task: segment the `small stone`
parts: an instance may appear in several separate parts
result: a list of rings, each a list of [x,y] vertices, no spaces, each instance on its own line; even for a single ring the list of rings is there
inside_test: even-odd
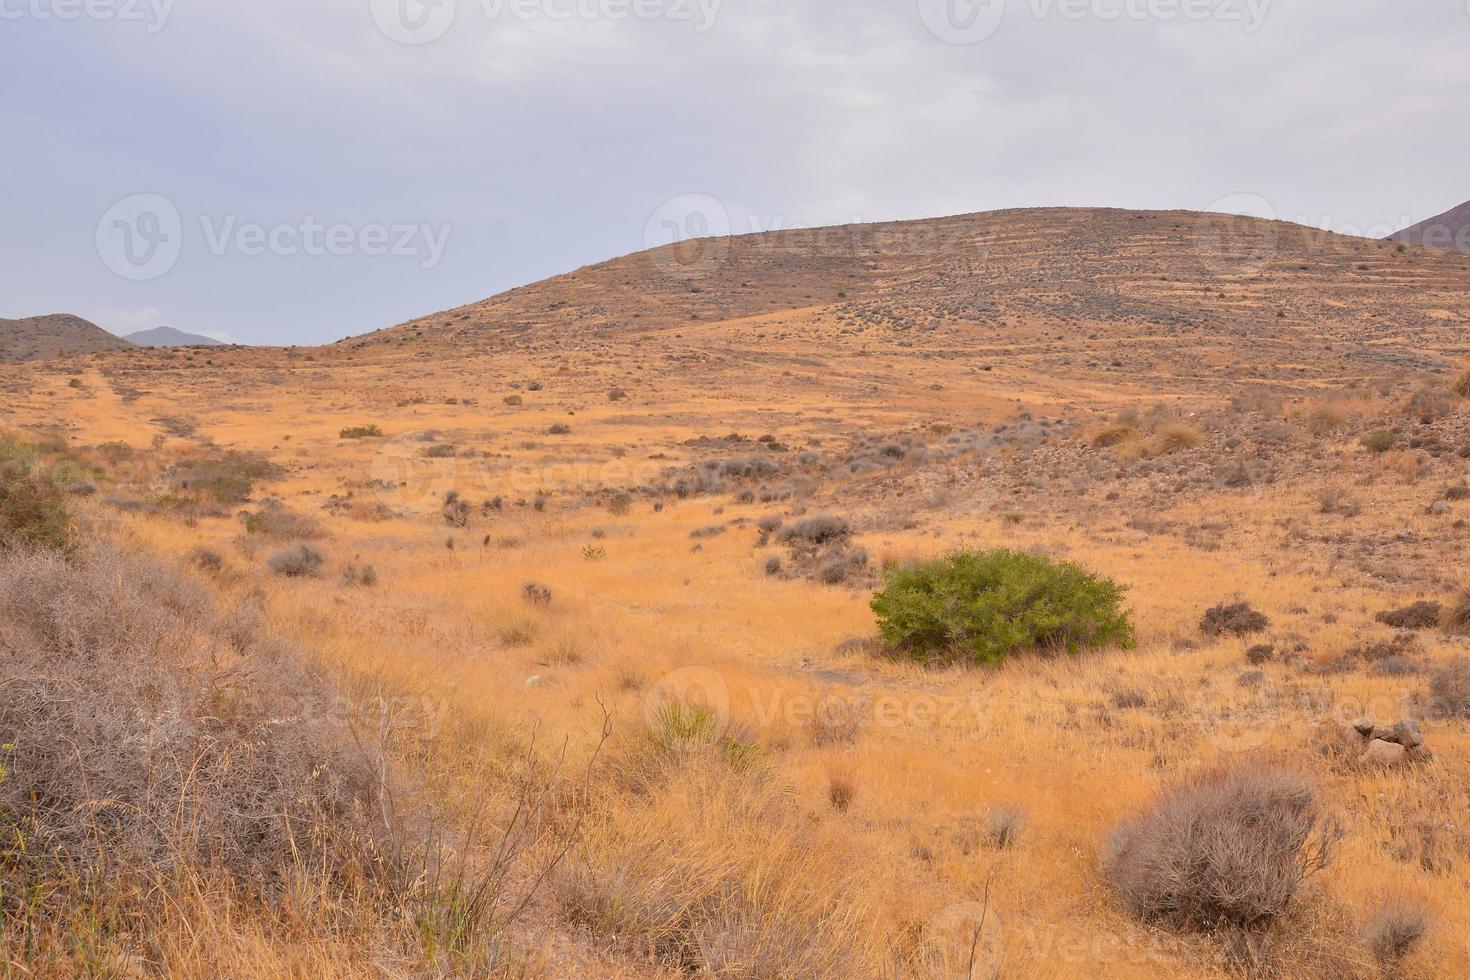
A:
[[[1410,720],[1401,722],[1394,727],[1398,742],[1406,747],[1411,748],[1423,745],[1423,738],[1419,722]]]
[[[533,675],[528,677],[525,683],[526,688],[541,686],[543,678],[539,675]]]
[[[1375,725],[1370,734],[1371,740],[1379,740],[1389,742],[1397,742],[1398,738],[1394,729],[1390,727],[1381,725]]]
[[[1405,761],[1407,754],[1407,749],[1402,745],[1381,740],[1374,740],[1369,742],[1368,746],[1358,761],[1360,765],[1390,767],[1400,765]]]
[[[1370,735],[1376,727],[1375,721],[1371,718],[1362,718],[1352,723],[1352,727],[1360,734],[1364,736]]]

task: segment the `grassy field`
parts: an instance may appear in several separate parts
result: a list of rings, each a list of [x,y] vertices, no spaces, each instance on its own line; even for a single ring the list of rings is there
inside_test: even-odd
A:
[[[1250,224],[1241,255],[1200,255],[1195,216],[1035,212],[946,227],[894,251],[870,243],[832,255],[803,242],[747,256],[743,239],[709,268],[627,259],[331,349],[121,352],[3,367],[6,430],[66,477],[88,540],[152,561],[279,644],[334,704],[332,729],[379,778],[373,824],[382,835],[347,886],[300,854],[270,887],[211,885],[209,865],[156,882],[126,929],[95,917],[7,908],[9,969],[60,974],[85,964],[121,975],[437,975],[827,977],[1443,976],[1469,974],[1470,734],[1430,693],[1466,641],[1441,629],[1394,630],[1375,616],[1421,599],[1450,603],[1463,586],[1469,413],[1455,391],[1470,293],[1464,258]],[[1181,777],[1236,766],[1304,775],[1337,847],[1281,915],[1242,930],[1181,928],[1133,916],[1101,870],[1111,832]],[[883,647],[869,603],[887,568],[965,548],[1002,547],[1074,562],[1126,585],[1137,645],[1058,656],[1026,651],[996,666],[917,662]],[[1421,720],[1428,753],[1394,767],[1363,766],[1339,749],[1345,725]],[[1202,632],[1206,610],[1238,601],[1266,615],[1265,628],[1240,637]],[[782,530],[816,515],[849,522],[838,549],[806,549]]]

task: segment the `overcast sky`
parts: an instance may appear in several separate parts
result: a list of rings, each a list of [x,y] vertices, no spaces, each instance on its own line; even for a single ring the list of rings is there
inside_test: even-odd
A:
[[[74,311],[120,333],[163,324],[249,343],[316,344],[390,325],[688,233],[909,218],[1032,205],[1099,205],[1248,211],[1378,235],[1470,199],[1470,0],[802,0],[168,0],[0,0],[0,317]]]

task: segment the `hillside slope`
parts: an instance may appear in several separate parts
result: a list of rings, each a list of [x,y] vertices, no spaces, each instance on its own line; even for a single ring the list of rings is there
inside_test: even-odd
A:
[[[1389,237],[1393,240],[1462,252],[1470,252],[1470,200],[1463,204],[1404,229]]]
[[[168,326],[161,326],[156,328],[126,335],[125,339],[132,344],[147,347],[217,346],[224,346],[220,341],[205,336],[184,332]]]
[[[1389,242],[1336,235],[1289,223],[1213,214],[1085,209],[1025,209],[908,222],[789,231],[691,242],[619,258],[341,343],[348,350],[401,346],[422,350],[553,349],[565,343],[788,313],[826,314],[870,340],[994,338],[1020,318],[1126,327],[1153,325],[1207,330],[1274,329],[1286,321],[1309,319],[1350,340],[1383,335],[1384,328],[1435,327],[1443,314],[1435,297],[1445,292],[1460,297],[1470,281],[1464,259],[1438,250],[1399,251]]]
[[[68,314],[52,314],[19,319],[0,319],[0,359],[12,361],[28,361],[54,357],[61,353],[72,355],[130,348],[132,344],[79,317]]]

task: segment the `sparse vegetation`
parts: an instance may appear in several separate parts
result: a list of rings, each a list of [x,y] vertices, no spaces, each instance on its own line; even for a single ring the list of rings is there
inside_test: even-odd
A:
[[[170,484],[175,490],[200,495],[217,503],[235,505],[247,502],[257,483],[282,476],[281,468],[262,456],[235,451],[229,451],[219,455],[194,459],[175,464],[167,473]]]
[[[1336,837],[1324,822],[1311,784],[1293,772],[1245,764],[1232,769],[1211,770],[1186,779],[1164,790],[1145,812],[1117,827],[1103,857],[1103,874],[1129,912],[1146,921],[1156,921],[1178,928],[1211,931],[1224,928],[1256,929],[1285,916],[1308,878],[1329,866]]]
[[[268,565],[271,571],[279,575],[294,578],[312,577],[317,575],[325,561],[325,555],[314,546],[303,542],[275,552],[268,558]]]
[[[38,547],[68,553],[77,545],[76,525],[67,505],[65,491],[41,464],[35,450],[16,442],[0,438],[0,550],[21,547]]]
[[[1434,666],[1429,673],[1429,689],[1428,708],[1438,718],[1470,718],[1470,657],[1457,656]]]
[[[1364,938],[1380,967],[1386,971],[1394,969],[1419,946],[1429,929],[1430,915],[1423,903],[1405,899],[1383,900],[1373,909],[1364,926]]]
[[[984,552],[959,552],[934,561],[899,566],[889,571],[883,590],[871,602],[885,641],[907,654],[923,658],[961,654],[979,663],[997,663],[1024,649],[1074,653],[1084,648],[1133,645],[1133,628],[1129,612],[1122,606],[1124,588],[1073,563],[1057,562],[1025,553],[1001,549]]]
[[[1269,618],[1254,609],[1245,601],[1213,607],[1207,610],[1200,624],[1200,630],[1208,636],[1243,636],[1265,631],[1270,625]]]
[[[267,500],[256,512],[243,514],[244,527],[247,533],[282,540],[314,539],[324,536],[325,532],[318,521],[288,508],[276,500]]]
[[[1380,429],[1369,433],[1363,437],[1362,444],[1369,452],[1382,454],[1386,453],[1397,445],[1399,440],[1398,434],[1391,430]]]
[[[378,438],[383,436],[383,432],[379,426],[375,424],[363,425],[343,428],[339,434],[339,438],[345,440],[354,440],[370,438]]]
[[[379,888],[390,828],[382,822],[382,763],[313,707],[324,697],[313,678],[280,647],[263,640],[245,623],[217,610],[200,588],[156,565],[101,548],[81,562],[66,563],[53,555],[11,552],[0,565],[0,631],[8,638],[0,669],[4,699],[0,812],[8,831],[0,841],[0,884],[6,901],[2,935],[8,964],[26,948],[32,965],[47,975],[79,975],[90,960],[132,958],[136,930],[163,936],[199,892],[264,926],[277,919],[271,908],[302,888],[343,904]]]
[[[1442,609],[1439,624],[1448,634],[1463,635],[1470,633],[1470,589],[1466,589],[1456,596],[1450,604]]]

